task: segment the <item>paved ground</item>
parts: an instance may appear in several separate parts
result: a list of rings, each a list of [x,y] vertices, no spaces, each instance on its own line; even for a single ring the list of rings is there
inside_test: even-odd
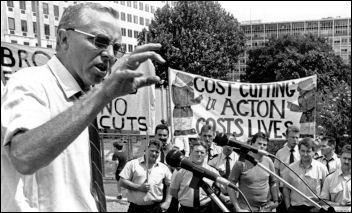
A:
[[[122,200],[118,200],[116,199],[117,193],[117,184],[116,180],[104,180],[104,188],[106,196],[107,206],[107,211],[110,212],[127,212],[129,204],[127,201],[126,196],[126,191],[123,187],[122,190],[123,198]]]

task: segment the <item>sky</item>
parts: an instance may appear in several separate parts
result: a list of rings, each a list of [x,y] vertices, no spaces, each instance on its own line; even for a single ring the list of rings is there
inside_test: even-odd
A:
[[[252,20],[261,20],[262,23],[272,22],[291,21],[313,20],[320,19],[328,17],[332,17],[351,18],[351,1],[219,1],[222,7],[227,11],[233,14],[236,19],[240,22]]]

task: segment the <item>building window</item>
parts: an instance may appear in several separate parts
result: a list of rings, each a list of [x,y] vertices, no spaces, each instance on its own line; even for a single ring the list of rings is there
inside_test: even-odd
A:
[[[47,48],[52,48],[52,45],[49,45],[48,43]]]
[[[37,1],[31,1],[32,12],[36,12],[37,10],[37,4],[36,6]]]
[[[25,42],[22,44],[29,46],[29,42]]]
[[[13,43],[17,44],[18,43],[17,40],[11,40],[11,43]]]
[[[151,20],[146,18],[146,26],[149,26],[150,22],[150,21]]]
[[[121,28],[122,34],[122,36],[126,36],[126,28]]]
[[[131,14],[127,14],[127,21],[132,23],[132,15]]]
[[[142,10],[143,12],[143,6],[144,6],[142,2],[139,2],[139,10]]]
[[[133,1],[133,8],[137,9],[137,1]]]
[[[25,20],[21,20],[21,28],[22,32],[27,32],[28,31],[27,28],[27,21]]]
[[[145,11],[148,12],[149,12],[149,5],[147,4],[145,4]]]
[[[33,33],[36,34],[37,32],[37,23],[35,22],[33,22]]]
[[[138,38],[138,31],[134,31],[134,38]]]
[[[44,34],[48,36],[50,35],[50,28],[48,24],[44,24]]]
[[[123,12],[121,12],[121,20],[124,21],[126,20],[126,14]]]
[[[144,18],[142,17],[140,17],[140,25],[144,25]]]
[[[47,3],[43,3],[43,14],[47,14],[48,16],[49,12],[49,8]]]
[[[54,28],[55,32],[55,36],[57,36],[58,26],[55,26]]]
[[[128,29],[128,37],[131,37],[132,39],[132,30]]]
[[[130,43],[128,46],[128,52],[132,52],[133,51],[133,47]]]
[[[59,7],[56,5],[54,5],[54,16],[59,17]]]
[[[138,24],[138,16],[134,15],[134,23],[137,24]]]
[[[153,13],[154,15],[155,11],[155,7],[153,6],[151,6],[151,13]]]
[[[130,7],[131,7],[131,1],[127,1],[127,6]]]
[[[122,5],[125,5],[125,1],[120,1],[121,6]]]
[[[9,30],[15,30],[15,19],[13,18],[8,17],[10,18],[8,18]]]
[[[22,10],[26,10],[26,2],[24,1],[19,1],[20,5],[20,9]]]
[[[7,1],[7,6],[10,7],[14,7],[13,1]]]
[[[124,43],[122,43],[122,50],[126,50],[127,48],[126,49],[127,45]]]

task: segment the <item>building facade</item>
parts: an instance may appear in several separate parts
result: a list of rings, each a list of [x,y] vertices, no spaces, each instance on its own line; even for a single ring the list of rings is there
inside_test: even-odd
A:
[[[1,41],[31,46],[38,46],[56,49],[56,38],[57,28],[64,9],[70,5],[79,3],[79,1],[1,1]],[[121,23],[122,37],[122,44],[127,52],[132,52],[137,45],[137,39],[138,33],[142,31],[143,28],[147,28],[154,16],[155,11],[167,4],[174,5],[175,2],[171,1],[112,1],[108,3],[117,9]],[[41,39],[38,40],[38,34]]]
[[[311,20],[288,22],[264,23],[260,23],[260,21],[244,22],[241,23],[241,28],[245,34],[247,39],[246,45],[246,49],[264,46],[267,41],[272,37],[277,38],[282,35],[302,35],[311,33],[317,36],[324,37],[332,47],[334,51],[337,55],[340,55],[345,63],[351,63],[351,18],[330,18],[332,17],[318,20]],[[236,72],[234,74],[236,80],[241,75],[245,73],[246,67],[247,55],[245,51],[241,56],[239,60]]]

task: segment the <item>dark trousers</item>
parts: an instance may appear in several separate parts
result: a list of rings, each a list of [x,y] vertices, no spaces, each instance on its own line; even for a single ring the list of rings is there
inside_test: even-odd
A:
[[[151,205],[138,205],[131,202],[128,209],[128,213],[142,212],[145,213],[161,213],[162,211],[161,207],[159,202]]]
[[[283,195],[283,187],[280,187],[279,189],[282,197],[279,198],[279,204],[276,210],[278,211],[276,212],[286,212],[287,209],[285,203]]]
[[[179,210],[179,213],[210,213],[214,212],[212,210],[211,202],[208,203],[208,204],[201,206],[197,208],[184,206],[182,204]]]
[[[299,206],[290,206],[287,211],[287,212],[292,213],[302,213],[309,212],[315,207],[309,206],[301,205]]]

